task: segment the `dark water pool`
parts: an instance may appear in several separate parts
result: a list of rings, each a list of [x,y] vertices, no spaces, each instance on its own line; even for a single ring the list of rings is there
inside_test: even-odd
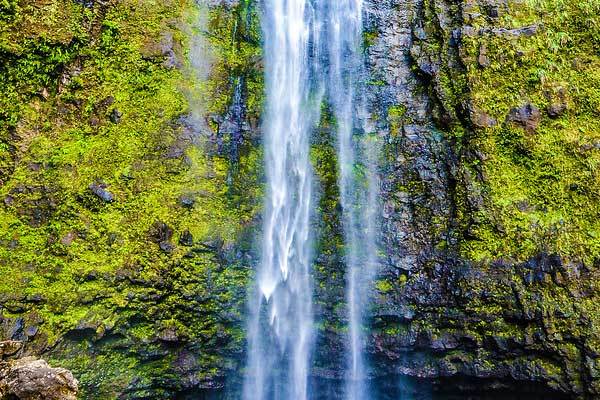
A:
[[[370,400],[571,400],[569,396],[553,391],[544,385],[506,380],[484,380],[455,378],[435,381],[399,378],[372,381],[371,388],[372,396]],[[313,380],[310,385],[314,389],[311,400],[344,400],[343,389],[339,381],[319,380]],[[216,390],[183,392],[176,396],[176,400],[241,400],[239,391],[235,389],[228,390]],[[233,387],[242,385],[230,385]]]

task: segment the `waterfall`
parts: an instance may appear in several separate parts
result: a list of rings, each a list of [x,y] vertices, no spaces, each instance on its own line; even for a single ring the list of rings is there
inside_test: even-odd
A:
[[[362,35],[363,31],[362,0],[336,0],[329,5],[329,53],[330,65],[328,93],[332,104],[337,125],[340,200],[342,205],[345,242],[345,259],[347,271],[347,293],[349,328],[349,343],[348,374],[346,381],[345,398],[349,400],[365,400],[369,398],[369,391],[365,384],[367,378],[365,362],[362,327],[369,286],[375,271],[377,246],[376,233],[378,184],[376,171],[377,159],[377,143],[369,136],[365,134],[364,123],[366,119],[365,100],[361,93],[365,90],[361,85],[363,77]]]
[[[365,116],[364,98],[360,95],[363,70],[362,49],[362,0],[265,0],[263,20],[267,106],[263,125],[266,175],[267,180],[261,262],[257,270],[255,291],[251,294],[248,334],[249,347],[247,368],[243,394],[245,400],[305,400],[309,398],[308,378],[314,333],[311,275],[313,233],[310,222],[313,210],[312,173],[309,157],[310,135],[317,123],[323,92],[328,94],[337,124],[340,199],[343,211],[343,221],[346,246],[348,320],[349,320],[348,372],[345,396],[348,400],[368,400],[366,381],[362,327],[368,287],[374,270],[376,254],[375,219],[377,199],[376,146],[362,126]]]
[[[266,0],[264,6],[263,27],[265,43],[265,63],[267,106],[263,125],[266,175],[267,181],[263,232],[262,259],[257,271],[256,291],[250,304],[251,316],[249,326],[249,353],[243,397],[247,400],[280,399],[304,400],[308,398],[307,381],[313,335],[312,289],[310,279],[312,233],[310,227],[310,220],[313,207],[312,174],[309,158],[309,137],[318,119],[320,104],[312,72],[318,57],[313,53],[319,48],[316,44],[318,28],[314,10],[308,0]]]

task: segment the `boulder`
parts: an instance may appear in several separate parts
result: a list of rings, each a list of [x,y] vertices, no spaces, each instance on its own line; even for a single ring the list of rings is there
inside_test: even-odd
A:
[[[63,368],[51,368],[46,361],[32,357],[27,357],[17,360],[5,362],[0,362],[0,398],[5,399],[34,400],[76,400],[78,389],[78,381],[73,376],[71,372]]]

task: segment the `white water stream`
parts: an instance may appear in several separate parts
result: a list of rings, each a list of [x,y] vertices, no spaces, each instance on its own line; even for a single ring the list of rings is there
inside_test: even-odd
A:
[[[311,52],[310,42],[316,25],[315,14],[307,0],[265,0],[263,26],[265,38],[265,55],[267,106],[264,124],[267,187],[263,231],[262,260],[257,272],[257,290],[255,303],[251,304],[252,318],[249,329],[249,354],[247,378],[244,387],[244,400],[278,399],[303,400],[308,398],[308,374],[314,327],[312,307],[312,292],[310,275],[313,235],[310,225],[310,218],[314,207],[312,189],[312,169],[309,159],[309,138],[318,118],[320,101],[312,98],[312,60],[317,59]]]
[[[311,397],[308,381],[315,325],[312,308],[313,296],[311,281],[312,247],[315,235],[310,222],[314,207],[312,169],[309,158],[310,136],[317,124],[323,93],[327,94],[334,113],[337,129],[340,198],[346,247],[344,258],[347,269],[347,295],[349,328],[348,347],[348,363],[345,396],[348,400],[368,400],[368,390],[365,386],[364,338],[362,328],[368,288],[376,265],[376,212],[377,208],[376,147],[363,131],[364,100],[360,93],[363,68],[362,49],[362,0],[265,0],[263,20],[267,106],[264,120],[265,164],[267,181],[263,232],[262,259],[257,271],[256,289],[250,304],[251,315],[248,334],[249,352],[244,392],[244,400],[305,400]]]

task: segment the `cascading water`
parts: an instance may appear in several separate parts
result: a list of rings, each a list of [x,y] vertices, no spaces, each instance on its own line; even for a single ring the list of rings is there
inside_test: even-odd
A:
[[[330,78],[329,93],[337,123],[339,175],[340,194],[342,207],[346,249],[345,258],[347,269],[347,294],[349,325],[349,361],[345,392],[345,398],[350,400],[369,399],[369,392],[365,384],[366,380],[362,326],[369,285],[375,272],[376,258],[376,217],[378,186],[376,170],[377,144],[371,137],[363,134],[365,129],[361,126],[365,118],[364,98],[360,94],[363,67],[362,48],[363,17],[362,0],[338,0],[329,5],[330,17],[329,38]]]
[[[367,290],[376,262],[376,242],[375,237],[377,182],[375,168],[376,147],[367,134],[355,137],[355,131],[364,132],[364,98],[358,95],[362,76],[362,0],[266,0],[264,20],[267,105],[264,127],[267,188],[261,264],[257,272],[256,291],[250,304],[251,316],[249,327],[249,355],[244,391],[244,400],[280,399],[285,400],[305,400],[309,397],[308,376],[314,327],[310,275],[312,234],[310,224],[312,209],[312,183],[309,156],[309,137],[318,120],[322,88],[328,93],[337,123],[340,199],[342,205],[346,247],[348,316],[350,324],[348,373],[345,397],[350,400],[367,399],[362,326]],[[328,44],[328,52],[320,54],[320,39],[322,35]]]
[[[243,397],[247,400],[284,399],[304,400],[308,398],[307,380],[313,335],[312,294],[310,274],[312,234],[310,228],[312,204],[312,173],[309,158],[309,136],[317,121],[320,100],[314,98],[312,71],[317,57],[309,52],[316,50],[314,30],[318,30],[313,9],[307,0],[266,0],[264,20],[267,107],[264,121],[267,188],[263,232],[262,260],[258,269],[255,299],[250,305],[252,315],[249,328],[249,356]]]

